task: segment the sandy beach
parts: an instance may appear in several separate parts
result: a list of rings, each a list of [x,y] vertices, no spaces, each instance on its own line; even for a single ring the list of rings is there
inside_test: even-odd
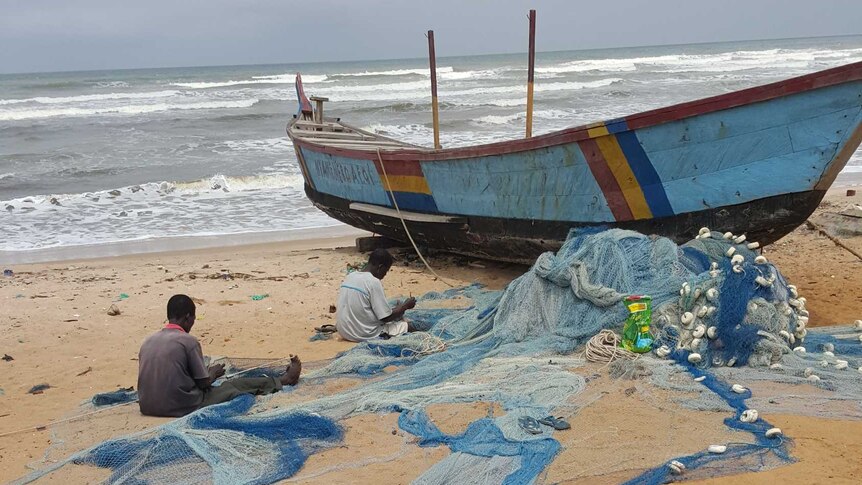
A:
[[[310,342],[314,327],[335,321],[329,310],[348,266],[361,264],[366,258],[353,247],[354,235],[325,234],[300,240],[10,266],[15,275],[0,279],[0,352],[11,358],[0,363],[0,482],[15,479],[38,467],[99,442],[166,422],[162,419],[141,416],[134,405],[36,431],[12,432],[75,416],[94,394],[136,385],[137,351],[143,339],[163,326],[165,301],[174,293],[187,293],[198,303],[198,320],[192,333],[199,338],[207,355],[273,360],[297,353],[310,367],[354,346],[337,338]],[[599,377],[579,399],[588,399],[591,392],[620,396],[588,404],[572,420],[573,432],[555,435],[564,448],[542,477],[546,483],[619,483],[674,457],[704,449],[709,443],[732,440],[732,432],[721,424],[726,414],[677,410],[673,416],[641,399],[638,413],[663,433],[623,432],[622,417],[632,410],[627,389],[643,385],[610,378],[605,369],[595,368]],[[444,447],[421,448],[396,425],[397,414],[359,416],[346,421],[345,445],[314,455],[291,481],[306,483],[380,483],[408,483],[449,453]],[[763,252],[808,299],[812,326],[846,324],[862,317],[862,261],[818,232],[803,226]],[[862,467],[855,456],[862,430],[861,422],[819,419],[788,415],[767,416],[793,439],[794,464],[760,474],[726,477],[709,483],[860,483]],[[497,290],[528,269],[523,266],[483,261],[465,265],[463,259],[440,254],[429,260],[439,274],[455,286],[478,282]],[[416,295],[448,288],[417,262],[407,262],[405,249],[383,284],[389,297]],[[494,403],[480,403],[434,406],[428,413],[445,432],[459,432],[476,419],[496,412]],[[107,477],[108,471],[77,467],[51,479],[77,483]],[[862,202],[862,197],[844,197],[843,190],[831,192],[819,211],[834,211]],[[326,395],[339,387],[337,380],[305,390],[310,395]],[[842,242],[859,253],[862,249],[862,237],[841,237]],[[332,463],[368,463],[360,469],[332,469]],[[27,391],[37,384],[51,385],[39,394]],[[112,303],[120,309],[120,316],[106,314]],[[603,464],[613,462],[615,473],[605,474]]]

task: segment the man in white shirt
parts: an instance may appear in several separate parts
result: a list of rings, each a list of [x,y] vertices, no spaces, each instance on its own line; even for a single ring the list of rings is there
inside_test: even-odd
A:
[[[341,285],[337,302],[336,328],[342,338],[350,341],[359,342],[376,338],[384,334],[394,337],[414,330],[402,318],[406,310],[414,308],[416,301],[412,297],[392,308],[388,304],[381,281],[392,266],[393,258],[385,249],[376,249],[370,255],[365,271],[356,271],[349,274]]]

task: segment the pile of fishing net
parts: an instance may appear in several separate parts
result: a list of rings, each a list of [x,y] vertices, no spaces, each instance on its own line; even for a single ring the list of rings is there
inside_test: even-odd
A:
[[[417,437],[419,446],[447,446],[452,453],[417,477],[417,483],[529,483],[543,480],[543,473],[562,449],[555,433],[529,434],[517,424],[521,416],[577,415],[584,405],[577,400],[597,377],[609,370],[621,379],[635,377],[685,398],[667,403],[695,410],[727,413],[726,426],[750,435],[718,455],[704,451],[655,464],[655,468],[633,479],[636,483],[661,483],[683,473],[686,478],[759,470],[790,462],[786,440],[761,418],[748,420],[753,383],[767,381],[783,385],[812,384],[835,400],[836,415],[862,417],[859,409],[860,377],[856,370],[861,349],[854,330],[807,331],[805,302],[770,263],[756,253],[757,244],[704,229],[694,241],[679,247],[669,239],[616,230],[573,232],[559,252],[541,255],[532,268],[501,291],[486,291],[478,285],[425,295],[408,317],[428,331],[360,344],[321,367],[308,369],[298,387],[255,401],[250,396],[212,407],[139,434],[106,441],[22,479],[23,484],[73,464],[89,464],[113,470],[109,482],[268,483],[295,476],[310,455],[339,445],[344,438],[343,421],[367,414],[398,413],[400,430]],[[611,367],[591,365],[581,357],[584,344],[602,329],[620,331],[628,313],[622,299],[637,293],[653,297],[655,352]],[[475,420],[460,434],[443,434],[428,417],[429,405],[492,402],[502,407],[502,415]],[[327,384],[345,380],[352,382],[325,393]],[[745,387],[732,385],[744,377]]]

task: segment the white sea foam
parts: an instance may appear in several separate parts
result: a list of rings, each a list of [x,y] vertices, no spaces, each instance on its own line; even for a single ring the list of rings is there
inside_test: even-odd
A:
[[[22,99],[0,99],[0,105],[9,105],[29,103],[48,104],[63,104],[110,100],[133,99],[145,99],[162,98],[176,96],[181,92],[174,90],[164,90],[162,91],[119,93],[112,93],[84,95],[61,97],[37,97]]]
[[[513,113],[515,114],[503,115],[489,115],[478,118],[474,121],[477,123],[484,124],[501,125],[508,124],[514,121],[525,118],[525,113]]]
[[[301,189],[303,185],[302,175],[287,173],[271,173],[245,176],[229,176],[218,174],[197,180],[182,182],[160,181],[93,192],[32,195],[5,200],[0,200],[0,204],[18,207],[43,207],[47,209],[57,207],[57,202],[63,207],[69,207],[80,204],[88,205],[97,204],[103,205],[135,200],[141,201],[155,197],[182,195],[198,195],[206,193],[219,194],[233,192],[242,192],[275,189]]]
[[[758,51],[745,50],[693,55],[683,53],[657,56],[576,60],[550,66],[540,66],[535,69],[537,73],[553,74],[576,73],[594,71],[617,72],[631,72],[643,68],[657,69],[663,72],[715,72],[738,71],[753,69],[809,69],[812,63],[819,61],[834,61],[838,59],[849,62],[862,58],[862,49],[829,50],[815,49],[767,49]]]
[[[261,152],[274,153],[289,152],[293,150],[293,145],[289,139],[285,137],[261,139],[253,139],[229,141],[225,141],[224,144],[227,148],[233,151],[246,152]]]
[[[430,77],[430,69],[394,69],[396,70],[378,71],[373,71],[353,72],[332,74],[332,77],[357,77],[380,76],[394,76],[417,75],[422,75]],[[450,66],[445,66],[443,67],[438,67],[437,70],[438,75],[454,72],[454,68]]]
[[[189,182],[163,183],[159,184],[160,191],[169,193],[178,192],[189,194],[195,194],[213,191],[221,191],[238,192],[288,188],[298,189],[302,188],[303,180],[301,175],[279,173],[272,174],[245,176],[227,176],[220,174],[204,179]]]
[[[129,87],[129,84],[123,81],[101,81],[96,83],[97,86],[101,88],[122,88]]]
[[[515,98],[502,98],[483,101],[460,100],[452,101],[448,101],[457,106],[470,107],[497,106],[495,107],[512,107],[525,106],[526,102],[524,97],[519,97]]]
[[[475,122],[480,124],[503,125],[509,124],[516,121],[524,120],[526,117],[526,112],[521,112],[505,115],[489,115],[475,119]],[[568,119],[572,117],[572,112],[561,110],[551,109],[549,110],[538,110],[534,112],[534,118],[551,120]]]
[[[159,237],[256,232],[332,225],[333,221],[309,205],[290,203],[302,198],[302,176],[285,173],[250,176],[231,176],[217,175],[196,181],[179,183],[165,182],[144,184],[90,193],[29,196],[0,202],[0,207],[12,206],[4,211],[4,225],[8,233],[0,243],[0,251],[19,251],[53,247],[97,244],[116,241],[130,241]],[[53,225],[57,217],[67,222]],[[43,229],[46,225],[51,227],[50,232]]]
[[[535,86],[535,92],[571,91],[573,90],[592,89],[609,86],[624,81],[620,78],[609,78],[591,81],[577,82],[578,81],[542,83]],[[458,96],[485,94],[501,94],[526,92],[526,86],[520,84],[516,85],[500,86],[482,88],[473,88],[465,90],[461,90],[443,91],[441,88],[441,93],[445,92],[447,95]]]
[[[474,80],[491,78],[499,75],[500,71],[498,70],[480,70],[476,71],[472,70],[466,71],[453,71],[441,73],[438,72],[438,77],[443,80],[449,81],[464,80]]]
[[[60,117],[82,117],[98,115],[133,115],[167,111],[182,110],[225,109],[234,109],[249,108],[260,101],[254,98],[228,101],[210,101],[191,103],[181,103],[177,104],[161,103],[138,105],[124,105],[93,108],[81,108],[75,107],[51,109],[17,109],[0,111],[0,121],[14,121]]]
[[[294,84],[295,80],[295,74],[279,74],[281,75],[260,76],[256,76],[251,79],[245,80],[234,80],[210,82],[205,81],[195,82],[176,82],[171,85],[192,89],[207,89],[211,88],[261,84]],[[327,80],[327,75],[302,75],[303,84],[311,84],[323,82]]]
[[[327,96],[336,102],[357,101],[409,101],[428,98],[430,90],[430,81],[425,80],[400,83],[393,83],[373,85],[345,86],[327,86],[315,90],[316,94]],[[448,99],[460,97],[469,97],[473,99],[477,96],[500,95],[523,93],[527,90],[523,83],[513,84],[512,85],[481,87],[463,89],[454,84],[444,84],[438,87],[441,99]],[[604,87],[624,81],[620,78],[610,78],[581,82],[575,81],[542,83],[535,86],[535,92],[571,91]],[[496,104],[500,106],[517,106],[516,101],[497,99],[486,102],[468,101],[477,104]],[[286,99],[295,99],[293,96]]]

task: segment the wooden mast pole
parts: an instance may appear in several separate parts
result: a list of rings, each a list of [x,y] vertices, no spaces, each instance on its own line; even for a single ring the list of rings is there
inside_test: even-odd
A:
[[[436,150],[441,148],[439,132],[439,121],[438,104],[437,87],[436,64],[436,60],[434,38],[434,34],[433,30],[429,30],[427,34],[429,48],[430,70],[431,89],[432,99],[432,108],[434,139],[434,146]]]
[[[530,138],[532,135],[533,109],[534,78],[535,58],[535,38],[536,16],[536,10],[532,9],[529,12],[529,47],[528,70],[527,97],[526,122],[526,138]]]

